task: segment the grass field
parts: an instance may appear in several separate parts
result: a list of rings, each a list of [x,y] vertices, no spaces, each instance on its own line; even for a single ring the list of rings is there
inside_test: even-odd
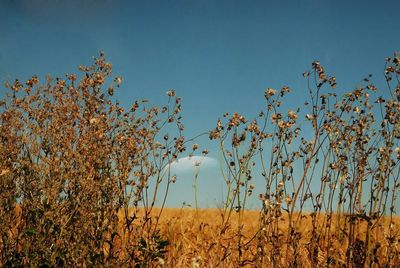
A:
[[[304,213],[295,229],[298,233],[297,249],[293,249],[292,242],[288,240],[288,218],[285,214],[275,220],[272,225],[276,225],[276,230],[263,228],[260,219],[262,215],[259,211],[244,211],[240,219],[240,229],[239,225],[239,214],[233,214],[229,221],[224,221],[223,210],[217,209],[201,209],[197,210],[188,208],[176,209],[168,208],[163,210],[162,217],[159,222],[160,233],[169,243],[164,256],[156,259],[154,266],[167,267],[234,267],[238,266],[253,267],[286,267],[290,266],[311,267],[346,267],[347,256],[346,251],[348,244],[346,223],[348,219],[339,219],[333,215],[330,225],[327,215],[322,214],[317,217],[314,224],[312,215]],[[391,228],[397,240],[390,248],[400,253],[400,218],[396,217],[390,227],[390,220],[387,216],[373,222],[374,228],[370,238],[374,248],[375,262],[371,266],[378,267],[385,261],[387,254],[389,229]],[[361,247],[366,235],[367,222],[357,220],[356,227],[356,239]],[[318,232],[318,246],[314,256],[310,251],[314,232]],[[156,219],[160,209],[154,209],[151,214],[152,218]],[[393,259],[391,263],[395,268],[400,259]],[[339,225],[341,230],[341,237],[337,237]],[[293,264],[293,259],[296,254],[297,264]]]
[[[124,226],[124,211],[119,212],[119,233],[113,244],[113,254],[110,254],[110,249],[107,243],[103,244],[104,258],[111,255],[118,256],[119,261],[130,258],[129,253],[135,254],[132,248],[144,255],[150,253],[149,267],[287,267],[291,266],[302,267],[347,267],[348,229],[349,220],[344,218],[340,219],[334,215],[332,217],[322,214],[315,217],[311,214],[294,215],[300,219],[294,229],[297,233],[298,240],[293,245],[293,235],[289,235],[289,221],[287,215],[283,215],[272,221],[268,227],[262,224],[262,213],[258,211],[244,211],[241,215],[234,213],[228,220],[222,209],[163,208],[160,219],[160,208],[154,208],[148,216],[146,221],[152,222],[151,227],[155,227],[159,231],[143,230],[141,235],[147,244],[141,248],[136,245],[132,246],[132,232],[127,232]],[[400,218],[383,217],[378,220],[374,221],[370,241],[373,253],[371,267],[381,267],[385,261],[391,267],[397,267],[399,262],[400,244]],[[356,241],[355,245],[359,245],[359,254],[362,254],[366,235],[367,225],[365,221],[355,220]],[[13,237],[18,237],[19,223],[10,230]],[[136,211],[137,221],[142,223],[143,211]],[[387,262],[388,250],[396,257],[389,262]],[[21,208],[17,207],[16,211],[17,219],[21,216]],[[137,267],[134,263],[127,261],[123,266],[132,266]],[[317,244],[313,252],[309,251],[313,248],[313,241]],[[147,239],[145,234],[151,234],[151,238]],[[389,241],[390,237],[394,237],[395,241]],[[22,243],[18,248],[23,251]],[[62,245],[62,240],[55,242]],[[129,214],[133,215],[133,211],[129,210]],[[352,268],[357,266],[351,263]],[[137,232],[133,232],[137,237]]]

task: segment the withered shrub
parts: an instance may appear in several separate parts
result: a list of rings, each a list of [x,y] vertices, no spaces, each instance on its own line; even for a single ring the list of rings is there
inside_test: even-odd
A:
[[[8,89],[6,98],[1,101],[0,132],[0,265],[11,266],[109,266],[128,265],[139,266],[153,261],[164,253],[168,242],[158,234],[158,218],[149,218],[157,199],[165,199],[171,179],[166,166],[184,150],[184,140],[180,133],[183,128],[180,122],[180,100],[172,90],[168,92],[169,104],[161,108],[146,106],[146,100],[134,102],[130,110],[124,110],[112,96],[122,80],[119,76],[110,82],[112,67],[101,53],[92,66],[78,68],[83,73],[80,79],[75,75],[67,75],[65,79],[48,79],[43,86],[36,75],[24,83],[17,80],[11,85],[5,85]],[[158,188],[161,183],[167,184],[167,192],[160,192]],[[160,136],[165,129],[178,137]],[[139,207],[142,213],[138,217]]]

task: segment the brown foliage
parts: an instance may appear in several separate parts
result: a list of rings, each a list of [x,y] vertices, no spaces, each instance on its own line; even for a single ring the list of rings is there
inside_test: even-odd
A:
[[[162,144],[156,140],[163,127],[174,124],[181,128],[179,117],[180,99],[172,96],[167,106],[161,111],[156,107],[147,108],[144,102],[135,102],[130,110],[126,111],[111,99],[115,87],[120,87],[121,78],[117,77],[108,86],[108,95],[101,89],[106,87],[107,79],[111,74],[111,64],[107,63],[101,53],[93,66],[79,68],[84,74],[80,81],[73,75],[67,75],[65,79],[47,79],[46,85],[40,85],[37,76],[23,84],[17,80],[9,87],[11,91],[3,102],[0,126],[1,213],[0,217],[1,251],[0,263],[4,265],[55,265],[59,266],[92,265],[110,265],[146,261],[149,256],[134,253],[139,239],[149,240],[155,233],[157,223],[150,220],[146,215],[152,210],[156,196],[148,191],[150,182],[156,187],[161,183],[170,183],[168,174],[163,173],[164,167],[184,150],[183,137],[178,137],[176,142],[166,141]],[[124,213],[123,233],[119,228],[118,211],[136,208],[140,205],[146,207],[146,213],[140,220],[135,213]],[[115,250],[114,245],[127,237],[126,247]],[[19,214],[15,214],[17,205]]]
[[[112,97],[123,81],[119,76],[109,81],[113,69],[101,53],[92,66],[81,66],[82,78],[70,74],[64,78],[48,79],[43,85],[35,75],[24,84],[17,80],[7,85],[8,93],[0,105],[0,266],[38,266],[229,267],[245,266],[256,267],[337,267],[394,266],[400,262],[400,231],[396,211],[400,172],[400,71],[398,54],[386,61],[385,74],[390,96],[371,99],[377,89],[367,77],[363,85],[340,97],[334,91],[337,85],[336,78],[327,74],[319,62],[315,62],[304,76],[308,81],[309,102],[304,109],[282,111],[283,97],[292,91],[285,85],[280,91],[270,88],[265,91],[267,109],[250,121],[238,113],[226,114],[208,134],[210,139],[219,143],[226,187],[225,201],[219,210],[170,210],[162,213],[170,185],[176,181],[168,166],[185,150],[187,141],[182,135],[181,100],[173,90],[167,91],[168,103],[165,107],[148,107],[147,100],[135,101],[130,109],[125,109]],[[255,190],[254,177],[264,180],[264,187],[259,197],[263,208],[260,212],[246,211],[246,205]],[[161,200],[161,208],[155,208],[156,200]],[[200,145],[192,144],[193,153]],[[261,177],[254,172],[261,169]],[[316,192],[313,185],[320,186]]]

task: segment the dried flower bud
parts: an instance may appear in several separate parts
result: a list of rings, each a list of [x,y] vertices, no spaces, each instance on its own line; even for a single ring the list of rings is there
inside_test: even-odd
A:
[[[275,90],[271,88],[267,88],[265,91],[264,96],[268,99],[270,97],[274,96],[276,94],[276,90]]]
[[[296,120],[297,119],[297,115],[294,111],[290,110],[288,112],[288,117],[293,120]]]
[[[89,120],[90,124],[97,124],[99,121],[99,119],[97,118],[92,118]]]
[[[111,96],[113,96],[114,92],[114,90],[113,86],[110,86],[108,90],[108,94]]]
[[[167,96],[172,97],[176,96],[175,95],[175,90],[171,89],[172,90],[167,91]]]
[[[122,77],[119,77],[119,76],[115,78],[115,81],[118,87],[119,87],[122,82]]]

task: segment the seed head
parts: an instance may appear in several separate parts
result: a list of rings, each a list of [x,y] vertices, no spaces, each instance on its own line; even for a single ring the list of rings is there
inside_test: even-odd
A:
[[[264,94],[267,99],[270,97],[274,96],[276,94],[276,90],[271,88],[268,88],[266,89]]]
[[[297,115],[294,111],[290,110],[288,112],[288,117],[293,120],[296,120],[297,119]]]
[[[119,76],[115,78],[115,81],[118,87],[121,85],[122,81],[122,77],[119,77]]]
[[[197,144],[193,144],[192,147],[193,152],[194,151],[198,149],[199,147],[199,145]]]
[[[172,90],[167,91],[167,96],[172,97],[174,97],[176,95],[175,90],[171,89]]]
[[[177,178],[176,174],[175,176],[174,174],[171,179],[171,182],[174,183],[176,182]]]

